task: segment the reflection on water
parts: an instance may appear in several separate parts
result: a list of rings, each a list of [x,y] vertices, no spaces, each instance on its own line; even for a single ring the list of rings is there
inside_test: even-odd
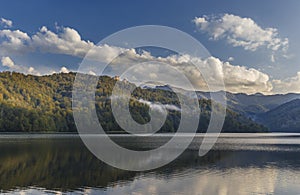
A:
[[[198,157],[198,151],[192,149],[188,150],[172,163],[156,170],[144,172],[133,172],[120,170],[106,165],[96,158],[85,148],[80,139],[75,137],[69,138],[58,138],[14,139],[10,138],[0,139],[0,189],[2,193],[25,194],[52,194],[71,193],[75,192],[85,194],[217,194],[221,195],[230,194],[298,194],[300,190],[300,146],[297,142],[295,137],[287,138],[283,137],[274,139],[265,137],[255,141],[256,137],[244,138],[248,141],[241,142],[238,138],[228,141],[233,138],[224,138],[220,139],[214,150],[203,157]],[[288,139],[294,140],[294,144],[288,144]],[[133,141],[122,138],[124,143]],[[136,143],[130,147],[137,147]]]

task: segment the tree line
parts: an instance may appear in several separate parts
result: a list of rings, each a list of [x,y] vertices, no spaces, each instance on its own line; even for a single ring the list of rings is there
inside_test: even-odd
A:
[[[73,117],[71,100],[73,83],[76,73],[63,73],[41,76],[25,75],[21,73],[11,72],[0,72],[0,132],[77,132]],[[133,92],[129,104],[130,112],[134,120],[139,123],[144,124],[150,121],[149,111],[150,106],[137,100],[141,99],[151,102],[158,102],[176,106],[180,108],[180,104],[177,96],[174,92],[166,90],[158,89],[141,88],[137,87]],[[95,105],[98,118],[100,123],[107,132],[124,132],[117,123],[112,113],[111,102],[111,96],[112,90],[117,80],[107,76],[101,76],[99,78],[95,93]],[[268,131],[265,127],[256,123],[250,119],[242,115],[227,109],[226,119],[222,131],[225,132],[259,132]],[[211,110],[211,100],[201,99],[199,101],[201,112],[198,128],[198,132],[205,132],[209,123]],[[168,110],[167,118],[164,124],[159,132],[176,132],[180,121],[181,113],[177,110]],[[134,84],[125,81],[121,84],[127,87]]]

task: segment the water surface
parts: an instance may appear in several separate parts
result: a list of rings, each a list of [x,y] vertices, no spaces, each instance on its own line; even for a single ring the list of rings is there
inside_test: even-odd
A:
[[[141,172],[124,171],[105,164],[92,155],[85,147],[77,135],[2,135],[0,139],[0,187],[1,193],[14,194],[69,194],[73,193],[86,194],[218,194],[222,195],[229,194],[299,194],[300,190],[300,141],[298,134],[223,134],[219,139],[213,150],[203,157],[199,157],[197,148],[202,137],[200,134],[189,149],[173,162],[156,170]],[[143,137],[135,138],[114,135],[113,139],[122,145],[139,150],[157,146],[168,140],[170,135],[158,136],[154,139],[148,139]]]

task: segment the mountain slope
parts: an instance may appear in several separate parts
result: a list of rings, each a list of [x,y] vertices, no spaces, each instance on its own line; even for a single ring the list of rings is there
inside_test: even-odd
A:
[[[234,94],[226,91],[226,97],[223,92],[211,92],[216,95],[225,99],[227,103],[227,108],[235,112],[250,118],[256,122],[265,126],[268,127],[269,131],[294,132],[300,132],[299,106],[298,102],[300,98],[300,94],[292,93],[286,94],[264,95],[259,93],[251,95],[240,93]],[[197,93],[199,100],[206,100],[210,99],[210,93],[198,91]],[[156,88],[162,89],[166,89],[166,86],[157,86]],[[187,91],[181,89],[181,94],[187,94]]]
[[[269,127],[272,131],[289,132],[299,132],[300,130],[300,99],[296,99],[281,105],[265,113],[261,114],[258,118],[259,121]]]
[[[256,94],[248,95],[243,93],[239,93],[235,94],[228,92],[226,92],[226,94],[227,106],[231,109],[237,112],[245,114],[248,116],[253,116],[260,113],[263,113],[275,108],[280,105],[286,103],[295,99],[300,99],[300,94],[291,93],[287,94],[280,94],[270,95]],[[202,99],[202,98],[209,99],[210,97],[208,92],[199,92],[201,91],[197,92],[199,98]],[[219,92],[212,92],[215,93],[221,93]]]
[[[75,73],[70,73],[66,74],[62,73],[45,76],[38,76],[26,75],[18,73],[1,72],[0,77],[0,131],[41,132],[47,131],[54,132],[60,131],[63,132],[76,132],[76,127],[74,123],[71,106],[72,86],[75,77]],[[168,104],[181,108],[177,96],[173,92],[160,89],[148,89],[136,88],[133,93],[130,102],[130,109],[133,119],[142,124],[150,120],[149,113],[149,105],[138,100],[141,100],[152,102],[159,102],[163,104]],[[116,81],[112,78],[105,76],[99,77],[99,82],[95,93],[96,97],[96,109],[100,123],[107,132],[123,132],[116,122],[112,114],[110,95]],[[266,131],[266,128],[256,123],[241,114],[228,110],[223,130],[225,132],[259,132]],[[197,132],[204,132],[209,122],[210,116],[210,100],[198,100],[202,111]],[[180,112],[177,110],[168,110],[168,114],[167,119],[160,132],[173,132],[177,129],[180,119]],[[129,85],[134,85],[124,81],[124,86]]]

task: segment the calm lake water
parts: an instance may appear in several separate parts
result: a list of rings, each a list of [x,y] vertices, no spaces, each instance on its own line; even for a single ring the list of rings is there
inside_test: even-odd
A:
[[[92,155],[77,136],[63,135],[1,135],[0,142],[0,192],[6,194],[69,194],[73,193],[82,194],[212,194],[224,195],[229,194],[300,194],[300,134],[223,134],[219,139],[213,150],[203,157],[198,156],[197,144],[202,136],[178,158],[170,164],[155,170],[142,172],[134,172],[117,169],[105,164]],[[145,138],[137,138],[131,139],[125,136],[116,136],[112,138],[129,148],[144,149],[158,145],[169,139],[168,135],[155,137],[150,140]]]

